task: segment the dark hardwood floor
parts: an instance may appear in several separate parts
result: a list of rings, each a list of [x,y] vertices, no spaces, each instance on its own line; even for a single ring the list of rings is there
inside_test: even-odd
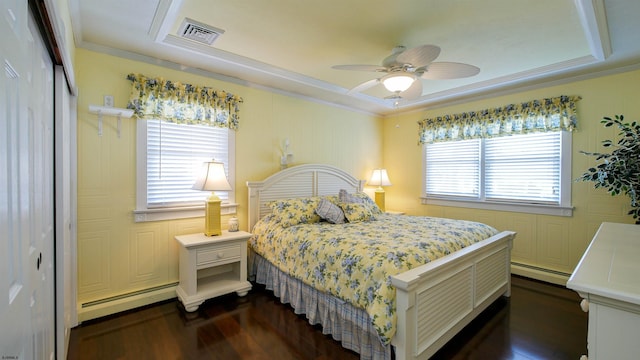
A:
[[[206,301],[195,313],[186,313],[176,299],[84,323],[71,331],[68,359],[341,359],[358,359],[358,355],[341,347],[339,343],[322,334],[319,327],[309,325],[305,318],[294,314],[290,306],[281,304],[271,293],[258,285],[247,296],[240,298],[234,294]],[[441,349],[432,359],[577,359],[586,352],[587,315],[581,311],[577,294],[562,287],[513,276],[511,298],[498,300]]]

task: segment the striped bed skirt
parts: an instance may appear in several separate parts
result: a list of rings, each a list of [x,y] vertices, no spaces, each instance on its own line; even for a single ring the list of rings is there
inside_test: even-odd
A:
[[[344,348],[360,353],[360,359],[391,360],[391,345],[383,345],[371,322],[369,315],[363,310],[335,297],[315,289],[299,280],[289,276],[261,256],[250,250],[248,268],[250,280],[263,285],[275,295],[284,304],[290,304],[296,314],[304,314],[311,325],[321,325],[323,334],[331,334],[333,339],[340,342]]]

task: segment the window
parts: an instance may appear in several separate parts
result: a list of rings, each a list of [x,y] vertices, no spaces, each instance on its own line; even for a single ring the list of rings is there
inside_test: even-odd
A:
[[[570,194],[571,180],[571,137],[568,131],[549,132],[454,141],[438,142],[424,145],[425,172],[424,176],[423,197],[426,203],[500,210],[571,216]]]
[[[137,208],[135,212],[135,222],[203,216],[204,199],[209,195],[205,192],[190,189],[203,162],[213,159],[224,163],[229,182],[233,185],[234,154],[232,152],[235,132],[226,128],[203,125],[179,124],[151,119],[147,120],[138,120],[137,151]],[[215,192],[222,200],[223,213],[231,213],[235,211],[235,192]]]

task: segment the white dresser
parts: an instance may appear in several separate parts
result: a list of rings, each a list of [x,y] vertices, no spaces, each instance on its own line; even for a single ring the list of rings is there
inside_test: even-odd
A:
[[[640,225],[609,223],[604,222],[600,227],[567,284],[568,288],[576,291],[583,299],[581,307],[589,313],[588,336],[588,360],[613,360],[640,359]]]

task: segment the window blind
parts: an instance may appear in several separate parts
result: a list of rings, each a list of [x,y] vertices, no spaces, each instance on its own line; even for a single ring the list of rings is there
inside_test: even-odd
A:
[[[426,156],[426,195],[461,197],[477,199],[480,195],[480,176],[481,172],[480,161],[480,139],[472,139],[470,140],[432,143],[425,146]]]
[[[561,132],[547,132],[485,139],[485,199],[494,201],[517,200],[533,203],[543,203],[560,204]]]
[[[229,129],[207,126],[169,123],[164,121],[149,119],[147,123],[147,208],[156,208],[182,206],[201,205],[204,199],[210,195],[205,192],[191,189],[203,162],[213,159],[225,163],[225,173],[229,174],[228,133]],[[215,192],[224,201],[229,200],[228,192]]]
[[[561,205],[561,170],[562,132],[549,132],[479,139],[432,143],[425,146],[426,174],[425,188],[427,197],[444,199],[445,198],[477,201],[557,205]]]

